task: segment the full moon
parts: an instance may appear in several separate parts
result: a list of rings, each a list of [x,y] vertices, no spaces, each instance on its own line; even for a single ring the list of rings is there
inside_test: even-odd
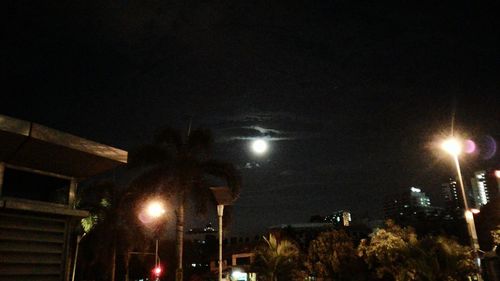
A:
[[[258,139],[253,141],[251,147],[253,151],[257,154],[262,154],[266,152],[268,148],[268,143],[265,141],[261,139]]]

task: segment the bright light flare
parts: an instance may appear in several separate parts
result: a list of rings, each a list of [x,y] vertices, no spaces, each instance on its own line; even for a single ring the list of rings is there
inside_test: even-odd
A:
[[[442,142],[441,147],[442,149],[448,153],[453,156],[458,156],[462,151],[462,144],[458,140],[454,138],[450,138]]]
[[[157,201],[153,201],[149,203],[146,208],[146,214],[151,217],[154,218],[158,218],[160,217],[166,212],[164,206],[162,202]]]
[[[472,208],[470,209],[473,214],[479,214],[480,212],[480,210],[475,208]]]
[[[268,144],[265,140],[261,139],[256,139],[258,140],[254,140],[251,145],[252,150],[257,154],[264,154],[268,149]]]
[[[496,177],[500,179],[500,170],[495,170],[494,174],[495,174]]]
[[[464,152],[468,154],[470,154],[476,151],[476,146],[475,142],[469,139],[464,141]]]

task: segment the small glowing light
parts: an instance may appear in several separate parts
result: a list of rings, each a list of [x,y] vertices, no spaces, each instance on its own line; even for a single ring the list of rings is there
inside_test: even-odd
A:
[[[162,269],[160,265],[159,265],[154,268],[153,269],[153,273],[155,276],[159,276],[162,272]]]
[[[453,156],[457,156],[461,153],[462,149],[462,145],[461,144],[458,140],[454,138],[451,138],[446,140],[441,144],[441,148]]]
[[[265,140],[261,139],[256,139],[258,140],[253,141],[251,146],[253,151],[258,154],[262,154],[266,152],[268,148],[268,144]]]
[[[157,201],[152,201],[154,202],[149,203],[146,210],[147,215],[154,218],[157,218],[161,216],[166,212],[162,203]]]
[[[500,170],[496,170],[494,173],[497,178],[500,178]]]
[[[420,193],[421,191],[421,189],[420,188],[412,187],[411,188],[411,192]]]
[[[237,280],[246,280],[247,274],[238,270],[232,272],[231,277],[232,277]]]
[[[479,209],[472,208],[471,211],[473,214],[477,214],[481,212],[480,211]]]

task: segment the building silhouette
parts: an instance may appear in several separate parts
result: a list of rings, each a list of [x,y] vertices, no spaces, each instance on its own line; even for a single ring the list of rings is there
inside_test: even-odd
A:
[[[75,226],[83,218],[89,215],[87,211],[75,209],[78,183],[82,180],[105,172],[127,162],[127,152],[52,129],[38,124],[0,115],[0,280],[51,280],[58,281],[70,279],[72,259],[76,237],[73,235]]]

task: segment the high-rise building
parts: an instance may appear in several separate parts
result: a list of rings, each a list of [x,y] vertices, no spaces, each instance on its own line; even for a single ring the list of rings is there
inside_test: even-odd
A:
[[[488,186],[486,180],[486,172],[484,171],[478,171],[474,173],[474,177],[472,178],[471,179],[471,184],[474,203],[475,208],[480,208],[488,203],[490,199],[488,190]]]
[[[471,178],[473,200],[474,202],[473,207],[480,208],[488,203],[498,196],[500,192],[500,179],[497,174],[497,170],[493,169],[484,170],[475,172],[473,178]]]
[[[448,182],[442,184],[441,187],[442,194],[444,198],[445,202],[446,208],[450,210],[455,210],[463,208],[463,205],[459,189],[458,190],[457,182],[455,179],[450,177],[448,181]]]
[[[398,194],[386,197],[384,204],[384,209],[385,217],[394,219],[397,221],[405,221],[414,219],[418,217],[426,217],[430,215],[435,211],[431,204],[429,197],[419,188],[415,187],[411,187],[409,190]]]

